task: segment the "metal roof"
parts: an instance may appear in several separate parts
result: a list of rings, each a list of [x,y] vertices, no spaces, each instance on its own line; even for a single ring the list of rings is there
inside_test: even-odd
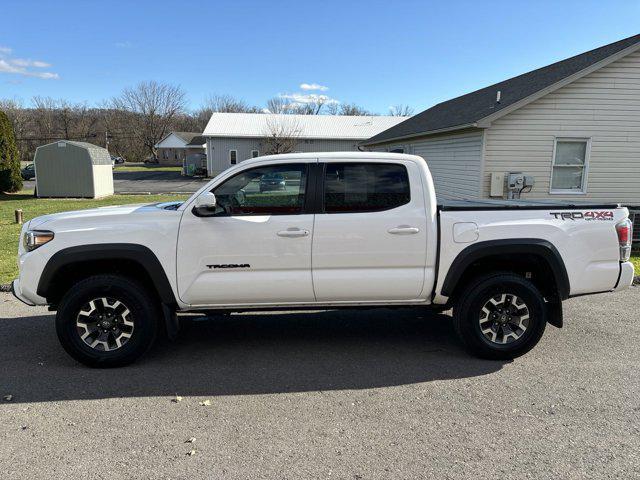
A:
[[[617,54],[623,54],[625,50],[633,51],[640,46],[640,34],[595,49],[509,79],[436,105],[410,118],[405,121],[374,136],[362,144],[371,144],[442,131],[476,126],[475,123],[493,115],[519,102],[525,102],[529,98],[569,78],[598,64]]]
[[[326,139],[349,139],[364,140],[407,119],[407,117],[387,116],[352,116],[330,115],[300,115],[249,113],[213,113],[203,133],[204,137],[249,137],[258,138],[271,134],[275,124],[289,131],[296,131],[296,137],[303,138]]]
[[[107,149],[91,143],[79,141],[65,140],[59,140],[54,142],[37,147],[36,153],[40,149],[51,149],[59,154],[63,154],[63,150],[57,150],[61,144],[66,144],[88,150],[88,157],[93,165],[112,165],[112,161],[109,153]]]

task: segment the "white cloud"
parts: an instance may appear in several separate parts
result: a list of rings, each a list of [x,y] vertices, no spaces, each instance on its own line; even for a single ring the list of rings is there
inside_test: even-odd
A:
[[[313,103],[334,104],[340,103],[339,101],[330,97],[326,95],[311,93],[312,94],[295,93],[290,94],[280,94],[279,97],[284,99],[291,100],[293,104],[299,105]]]
[[[327,91],[329,88],[325,86],[315,83],[307,84],[309,83],[304,83],[300,84],[300,89],[307,91],[317,90],[320,91]]]
[[[51,64],[45,62],[39,61],[32,61],[34,60],[16,58],[9,60],[9,63],[21,67],[27,67],[44,68],[51,67]]]
[[[43,61],[18,58],[11,58],[12,49],[8,47],[0,47],[0,73],[4,73],[20,75],[30,77],[45,79],[58,79],[59,77],[58,73],[43,71],[31,70],[31,68],[46,68],[51,67],[51,64]]]
[[[130,48],[134,45],[129,41],[122,41],[120,42],[116,42],[114,45],[119,48]]]

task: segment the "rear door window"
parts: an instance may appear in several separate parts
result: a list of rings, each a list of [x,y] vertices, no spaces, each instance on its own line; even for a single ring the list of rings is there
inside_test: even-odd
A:
[[[326,164],[324,179],[324,213],[355,213],[380,211],[393,209],[410,202],[410,191],[408,173],[406,167],[400,164],[376,163],[352,163],[330,163]]]

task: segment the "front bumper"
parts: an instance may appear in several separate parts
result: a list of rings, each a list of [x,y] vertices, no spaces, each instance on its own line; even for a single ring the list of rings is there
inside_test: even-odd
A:
[[[633,264],[630,262],[624,262],[620,264],[620,274],[617,285],[615,286],[614,291],[618,291],[623,290],[627,288],[632,285],[634,278],[635,273]]]
[[[17,299],[26,304],[30,306],[34,306],[37,305],[25,297],[24,296],[21,289],[19,279],[15,279],[11,284],[11,292]]]

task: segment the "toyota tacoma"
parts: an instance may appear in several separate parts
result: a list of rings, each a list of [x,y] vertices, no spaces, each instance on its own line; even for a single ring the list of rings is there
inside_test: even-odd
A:
[[[438,311],[452,309],[455,328],[467,350],[482,358],[509,359],[526,353],[539,341],[547,324],[562,327],[562,301],[575,296],[622,290],[630,286],[635,272],[629,260],[632,232],[627,209],[615,204],[526,201],[438,201],[427,161],[414,155],[363,152],[271,155],[246,161],[227,169],[184,202],[108,207],[46,215],[29,220],[22,228],[19,255],[20,276],[11,285],[16,297],[29,305],[48,305],[56,314],[56,331],[62,345],[71,356],[89,366],[108,367],[130,364],[148,350],[159,333],[174,337],[179,329],[178,312],[220,312],[420,306]],[[263,188],[276,177],[279,188]]]

